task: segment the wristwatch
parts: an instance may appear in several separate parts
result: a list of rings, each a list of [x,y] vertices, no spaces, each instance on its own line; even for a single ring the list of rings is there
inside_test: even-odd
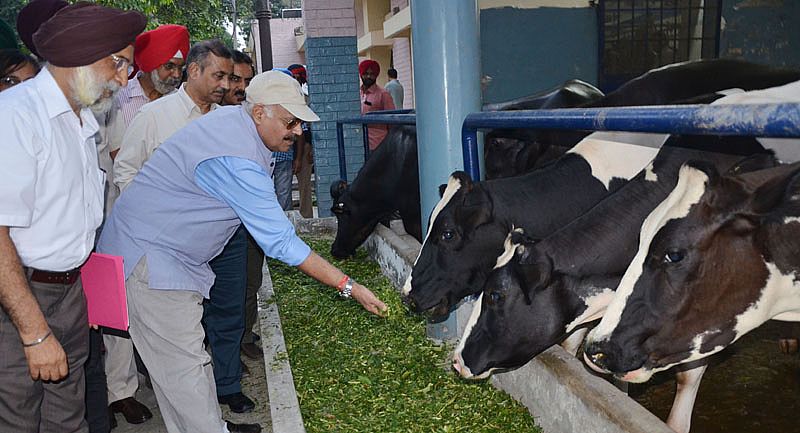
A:
[[[348,278],[343,288],[339,293],[341,297],[347,298],[351,298],[352,295],[353,281],[351,278]]]

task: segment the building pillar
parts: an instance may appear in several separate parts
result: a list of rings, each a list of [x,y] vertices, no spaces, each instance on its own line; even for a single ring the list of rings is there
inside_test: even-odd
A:
[[[464,169],[461,145],[461,127],[467,114],[480,111],[480,51],[479,20],[477,0],[439,0],[435,1],[411,1],[412,52],[413,58],[419,165],[421,207],[424,228],[427,233],[430,213],[439,200],[438,186],[446,182],[452,171]],[[428,335],[441,341],[456,338],[458,325],[454,313],[450,318],[439,324],[429,326]]]
[[[330,208],[332,204],[329,188],[330,184],[339,179],[338,154],[336,132],[336,119],[360,116],[360,104],[357,45],[354,0],[304,0],[302,4],[306,39],[306,56],[310,102],[311,107],[322,119],[312,125],[312,136],[315,166],[317,207],[321,217],[331,216]],[[344,125],[345,147],[348,179],[353,179],[363,164],[364,158],[361,127],[357,125]]]

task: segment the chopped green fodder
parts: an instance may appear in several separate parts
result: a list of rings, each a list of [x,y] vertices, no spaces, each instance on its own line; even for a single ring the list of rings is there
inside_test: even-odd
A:
[[[328,253],[331,240],[307,240],[313,249],[377,294],[390,308],[386,318],[375,317],[363,310],[357,302],[340,298],[333,289],[321,285],[292,268],[273,260],[269,264],[279,307],[289,357],[307,432],[407,433],[412,432],[540,432],[526,408],[485,381],[477,382],[461,380],[449,367],[452,348],[435,345],[425,337],[425,320],[421,317],[408,314],[396,291],[380,272],[380,268],[360,250],[355,258],[342,261],[333,260]]]

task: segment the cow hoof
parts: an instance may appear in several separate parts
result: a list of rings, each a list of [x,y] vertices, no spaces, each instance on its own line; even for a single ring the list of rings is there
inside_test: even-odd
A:
[[[779,339],[779,345],[781,352],[787,355],[796,354],[798,351],[798,339],[793,338],[791,339]]]

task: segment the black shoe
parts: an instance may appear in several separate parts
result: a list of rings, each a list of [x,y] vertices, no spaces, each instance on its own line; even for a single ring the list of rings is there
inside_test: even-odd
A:
[[[225,422],[230,433],[260,433],[262,429],[260,424],[244,424],[246,423],[238,424],[228,421]]]
[[[234,413],[245,413],[250,412],[254,409],[255,405],[253,401],[242,393],[239,392],[222,396],[218,396],[218,402],[221,404],[227,404]]]
[[[241,353],[251,359],[256,360],[263,359],[263,351],[259,345],[255,343],[242,343],[240,347]]]
[[[131,424],[140,424],[152,418],[152,414],[146,406],[136,400],[132,397],[129,397],[122,400],[116,401],[110,405],[110,409],[115,413],[122,413],[127,422]]]
[[[109,430],[112,430],[118,426],[113,410],[109,407],[108,409],[109,425]]]

